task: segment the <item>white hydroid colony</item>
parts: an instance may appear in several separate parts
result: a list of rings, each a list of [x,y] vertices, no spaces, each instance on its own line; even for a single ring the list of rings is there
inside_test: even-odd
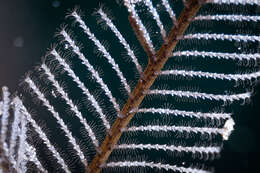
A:
[[[178,28],[178,24],[175,2],[164,0],[155,1],[149,0],[123,1],[125,8],[120,9],[125,16],[129,14],[134,23],[136,28],[131,29],[130,24],[127,31],[122,30],[127,19],[116,22],[107,11],[101,7],[95,14],[99,23],[107,28],[100,34],[92,20],[93,16],[84,16],[77,10],[72,11],[68,16],[68,26],[60,30],[58,36],[58,42],[48,53],[40,66],[25,77],[23,85],[27,90],[19,91],[20,95],[11,97],[7,87],[3,87],[0,102],[1,129],[0,134],[0,172],[28,172],[32,171],[41,172],[83,172],[91,171],[90,166],[95,156],[104,154],[102,146],[105,136],[112,136],[115,119],[124,119],[122,104],[128,99],[134,100],[132,83],[137,83],[136,75],[140,77],[139,82],[144,84],[147,80],[144,73],[147,56],[156,63],[156,55],[159,47],[168,43],[169,26]],[[213,159],[220,154],[224,139],[228,140],[235,123],[232,117],[233,107],[250,100],[252,85],[259,77],[260,73],[257,66],[260,56],[258,47],[260,40],[259,31],[254,31],[260,21],[259,12],[251,12],[260,7],[259,0],[211,0],[203,6],[198,15],[191,20],[190,29],[182,35],[175,36],[181,46],[169,54],[170,58],[162,70],[153,72],[158,77],[152,87],[142,92],[144,100],[139,107],[132,107],[128,113],[136,114],[128,126],[117,129],[124,134],[115,145],[109,149],[113,151],[106,161],[98,166],[105,172],[140,172],[144,171],[149,172],[211,172],[211,169],[192,165],[203,165],[203,159]],[[226,29],[229,25],[242,30],[243,24],[252,26],[244,33],[235,29],[231,31]],[[113,41],[108,48],[101,38],[106,36]],[[150,27],[146,27],[146,21],[153,23]],[[143,53],[135,53],[135,46]],[[189,90],[193,86],[198,86],[196,90]],[[184,0],[184,7],[189,4]],[[117,52],[124,53],[124,58]],[[102,74],[100,68],[106,71]],[[211,26],[208,21],[216,25]],[[249,62],[247,67],[244,62]],[[90,80],[85,80],[88,75]]]

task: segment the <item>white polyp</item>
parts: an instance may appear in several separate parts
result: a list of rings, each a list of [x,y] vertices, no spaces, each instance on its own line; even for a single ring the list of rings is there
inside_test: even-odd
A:
[[[225,59],[230,60],[228,59],[235,60],[255,60],[260,59],[260,55],[259,53],[251,54],[246,54],[228,53],[215,52],[195,51],[176,51],[178,52],[173,52],[172,56],[198,56],[203,58],[207,57],[212,58]]]
[[[115,62],[114,60],[109,53],[105,48],[95,36],[86,25],[85,23],[78,14],[74,11],[71,15],[72,16],[75,18],[76,22],[78,22],[80,27],[83,29],[84,33],[86,33],[88,35],[89,39],[91,39],[98,48],[98,49],[104,56],[112,66],[112,67],[116,72],[119,78],[125,89],[128,93],[131,93],[131,91],[130,87],[127,82],[125,78],[120,70],[119,66]]]
[[[21,106],[17,101],[13,101],[18,104],[15,104],[14,107],[14,118],[13,122],[11,126],[11,135],[9,143],[9,156],[11,163],[12,161],[12,165],[15,169],[15,167],[17,163],[15,159],[15,148],[17,144],[17,139],[18,135],[21,139],[21,136],[19,135],[20,131],[20,129],[19,125],[21,121],[21,114],[20,112]],[[14,100],[17,100],[17,98],[14,98]]]
[[[7,87],[2,87],[2,96],[3,102],[2,100],[2,105],[1,128],[1,133],[0,140],[2,143],[2,145],[4,153],[5,156],[8,157],[9,150],[8,146],[6,142],[7,134],[7,129],[10,113],[9,115],[10,101],[10,97],[9,99],[10,94]]]
[[[215,73],[198,71],[194,71],[178,70],[167,70],[160,72],[160,75],[176,75],[186,77],[186,76],[189,77],[207,78],[208,78],[224,80],[227,80],[232,81],[230,80],[238,81],[242,81],[256,79],[260,77],[260,71],[252,73],[244,74],[231,74]]]
[[[200,15],[198,16],[196,16],[194,20],[208,20],[225,21],[229,21],[238,22],[238,21],[240,22],[245,21],[252,22],[256,22],[260,21],[260,16],[255,16],[239,15],[203,15],[205,16]]]
[[[78,108],[69,97],[68,95],[60,85],[57,80],[56,81],[54,76],[48,67],[43,63],[41,66],[41,67],[44,71],[47,76],[48,79],[52,82],[56,89],[61,95],[61,96],[66,102],[70,107],[71,111],[73,111],[78,118],[79,118],[80,122],[84,125],[85,129],[91,128],[90,127],[86,122],[86,121],[83,117],[81,112],[78,109]],[[81,161],[83,164],[87,163],[87,160],[82,151],[77,151],[78,156],[80,157]],[[103,118],[104,118],[102,111],[101,111]],[[100,108],[99,106],[98,108]],[[99,111],[98,113],[100,113]],[[106,122],[107,124],[107,121]]]
[[[101,87],[105,93],[108,97],[110,101],[113,105],[114,109],[115,107],[116,112],[120,112],[120,107],[116,100],[113,96],[111,92],[107,86],[99,75],[99,74],[89,62],[85,56],[81,53],[79,48],[75,43],[65,31],[62,31],[61,33],[64,37],[65,39],[70,45],[73,49],[73,52],[78,55],[79,59],[83,62],[81,63],[86,66],[89,71],[90,71],[92,75],[96,80],[96,82],[100,84]],[[51,52],[60,62],[64,62],[65,65],[65,61],[60,58],[60,56],[55,49]],[[66,66],[70,67],[67,65],[66,65]]]
[[[101,16],[102,18],[114,33],[119,40],[120,42],[124,47],[127,51],[128,54],[131,58],[137,69],[140,75],[141,72],[142,74],[142,68],[139,63],[135,55],[134,54],[133,50],[131,49],[129,45],[125,39],[121,34],[117,28],[113,23],[103,11],[101,8],[99,11],[98,9],[98,12]]]
[[[26,152],[25,154],[27,157],[28,161],[29,161],[33,162],[36,166],[42,173],[46,173],[48,172],[42,165],[38,159],[36,153],[37,152],[35,148],[31,145],[25,141]]]
[[[225,129],[220,128],[206,127],[200,127],[182,126],[175,126],[157,125],[148,125],[146,126],[132,126],[127,128],[126,131],[127,132],[139,132],[137,131],[146,132],[181,132],[193,133],[210,134],[215,134],[215,135],[219,134],[223,134],[224,130]]]
[[[166,32],[160,19],[159,15],[156,10],[153,6],[152,2],[149,0],[144,0],[144,4],[148,7],[151,14],[152,14],[153,18],[156,22],[157,25],[160,29],[161,34],[164,40],[165,38],[166,40]]]
[[[23,104],[21,104],[22,106],[21,110],[23,115],[27,116],[26,117],[26,120],[31,123],[31,124],[36,132],[37,132],[39,136],[43,141],[46,145],[48,149],[52,152],[52,156],[56,159],[57,159],[57,161],[61,166],[63,170],[67,173],[71,173],[63,159],[49,140],[46,135],[41,128],[32,117]],[[20,99],[19,101],[21,103],[22,103]]]
[[[203,93],[186,91],[167,90],[160,90],[154,89],[156,90],[152,90],[148,91],[148,94],[159,95],[168,95],[180,97],[182,98],[183,97],[199,99],[203,99],[203,100],[207,99],[211,100],[227,102],[232,102],[241,100],[245,100],[249,98],[250,98],[251,94],[250,92],[240,94],[226,95],[219,95]]]
[[[76,151],[78,156],[84,155],[83,154],[80,148],[75,139],[72,135],[68,128],[64,122],[60,117],[59,113],[55,111],[54,107],[53,107],[41,92],[37,87],[34,82],[29,78],[31,77],[27,77],[25,80],[25,81],[37,96],[37,98],[41,100],[43,104],[52,114],[55,119],[56,117],[57,122],[61,127],[61,129],[65,132],[65,136],[69,139],[69,143],[73,146],[74,150]]]
[[[135,21],[138,26],[139,26],[140,32],[142,32],[145,40],[148,45],[150,50],[153,53],[151,54],[155,54],[155,50],[152,43],[151,39],[148,32],[142,22],[137,13],[135,9],[135,4],[133,4],[127,0],[124,0],[124,5],[127,7],[128,11],[132,17]]]
[[[27,121],[25,117],[25,116],[22,115],[21,118],[21,126],[19,136],[19,142],[17,158],[17,163],[16,168],[18,171],[19,172],[26,172],[27,168],[26,166],[27,162],[25,153],[28,148],[25,147],[28,147],[24,144],[26,144],[27,134]],[[16,107],[19,107],[19,111],[21,111],[22,107],[22,103],[18,100],[18,97],[16,97],[14,101]]]
[[[196,39],[215,40],[220,40],[224,41],[225,40],[231,41],[246,42],[250,42],[248,41],[255,42],[260,42],[260,36],[252,35],[254,36],[244,35],[239,35],[241,34],[234,35],[218,34],[212,34],[206,33],[204,34],[199,33],[195,34],[188,34],[184,36],[184,39]]]
[[[175,110],[159,108],[142,108],[137,110],[138,113],[148,113],[157,114],[172,115],[170,114],[177,116],[179,115],[185,117],[189,117],[194,118],[192,117],[199,118],[203,118],[220,119],[227,119],[231,117],[231,113],[223,113],[207,112],[209,113],[197,112],[189,111]]]
[[[245,5],[249,4],[250,5],[260,5],[260,4],[259,0],[209,0],[206,2],[210,3],[219,4],[232,4],[241,5]]]
[[[231,117],[230,119],[226,120],[225,124],[224,125],[224,130],[222,134],[222,136],[224,140],[228,140],[228,139],[230,135],[234,129],[235,122],[234,121]]]
[[[149,144],[119,144],[121,145],[116,145],[115,149],[130,149],[135,150],[133,149],[138,149],[145,150],[143,149],[152,150],[163,150],[166,152],[170,151],[173,152],[175,151],[180,152],[189,152],[196,153],[215,154],[219,153],[221,151],[221,147],[201,147],[195,147],[197,146],[191,147],[177,146],[173,145],[169,145]]]
[[[170,6],[168,1],[166,0],[162,0],[162,3],[166,9],[170,16],[173,21],[176,21],[176,17],[175,14]]]
[[[95,99],[90,93],[83,83],[81,82],[79,78],[70,67],[66,62],[65,60],[60,57],[60,55],[55,51],[57,50],[52,50],[51,53],[59,63],[61,65],[65,68],[63,69],[68,72],[68,75],[72,77],[73,81],[77,83],[78,87],[82,90],[85,95],[87,95],[88,100],[89,100],[94,108],[97,108],[98,104]],[[84,125],[84,126],[89,135],[91,139],[93,144],[96,148],[99,147],[99,143],[94,133],[91,128],[86,122],[87,121],[82,121],[85,122]],[[102,110],[97,110],[97,112],[101,111]]]
[[[150,162],[140,161],[121,161],[119,162],[110,162],[106,164],[106,167],[146,167],[155,168],[160,170],[163,169],[167,171],[171,171],[184,173],[210,173],[209,171],[198,169],[190,167],[186,168],[187,167],[181,167],[174,165],[165,164],[159,163]]]

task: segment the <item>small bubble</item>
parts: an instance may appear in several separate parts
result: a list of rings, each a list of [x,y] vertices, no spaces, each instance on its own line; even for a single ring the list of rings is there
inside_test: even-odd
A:
[[[52,6],[55,8],[58,8],[60,5],[61,4],[60,1],[56,0],[55,0],[52,2]]]
[[[24,43],[24,39],[23,38],[19,36],[20,37],[16,37],[13,42],[13,44],[15,47],[19,47],[19,48],[23,47]]]
[[[66,43],[64,47],[66,48],[64,49],[66,49],[70,48],[69,47],[68,43],[67,45]]]

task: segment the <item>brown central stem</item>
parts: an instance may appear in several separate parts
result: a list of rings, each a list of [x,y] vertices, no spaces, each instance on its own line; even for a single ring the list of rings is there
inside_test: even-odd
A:
[[[151,87],[155,80],[157,76],[158,72],[160,72],[166,62],[171,55],[178,42],[182,37],[185,31],[191,22],[193,18],[205,0],[190,0],[185,6],[178,19],[177,24],[171,30],[168,36],[167,40],[157,52],[156,51],[155,60],[149,56],[149,61],[146,68],[133,91],[129,97],[120,114],[124,117],[118,117],[114,123],[111,130],[107,134],[102,144],[98,153],[97,153],[87,169],[86,173],[88,172],[93,173],[99,173],[106,162],[113,149],[119,140],[123,132],[123,129],[125,129],[136,112],[132,110],[137,110],[139,106],[143,100],[145,96],[146,91]]]

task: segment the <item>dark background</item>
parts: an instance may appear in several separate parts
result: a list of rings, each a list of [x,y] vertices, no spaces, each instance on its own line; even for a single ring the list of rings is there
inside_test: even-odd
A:
[[[40,62],[41,57],[45,55],[46,50],[50,47],[54,34],[59,26],[61,24],[68,9],[72,8],[76,5],[80,5],[82,10],[87,12],[91,12],[100,5],[100,2],[109,3],[109,0],[95,1],[86,1],[74,0],[73,2],[67,1],[50,0],[40,1],[31,0],[21,1],[22,0],[6,1],[1,0],[0,9],[0,86],[7,85],[13,93],[16,89],[22,76],[35,65]],[[213,162],[213,164],[217,173],[226,172],[247,172],[257,166],[255,163],[259,152],[259,147],[260,143],[258,134],[259,130],[260,114],[260,85],[258,84],[255,88],[255,93],[250,104],[245,106],[240,113],[234,115],[236,123],[235,130],[228,141],[224,142],[224,148],[221,154],[221,158]]]

